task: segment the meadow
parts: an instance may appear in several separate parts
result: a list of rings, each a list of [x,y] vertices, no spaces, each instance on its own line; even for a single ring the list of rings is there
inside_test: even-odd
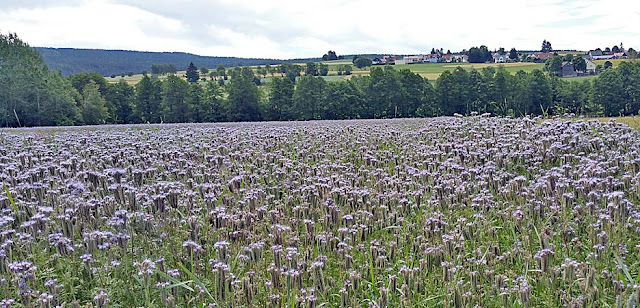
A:
[[[541,63],[534,63],[520,62],[518,63],[430,63],[401,65],[395,65],[394,68],[398,70],[403,69],[407,69],[431,81],[435,81],[445,70],[452,71],[459,67],[461,67],[467,70],[475,69],[480,70],[486,67],[492,67],[496,69],[499,67],[503,67],[507,71],[513,74],[521,70],[529,73],[535,69],[542,69],[545,65]],[[367,75],[369,71],[363,70],[354,70],[353,74]]]
[[[456,67],[461,67],[468,70],[473,69],[481,69],[485,67],[494,67],[492,68],[504,67],[509,73],[515,73],[520,70],[527,72],[531,72],[535,69],[543,69],[544,63],[533,63],[521,62],[519,63],[485,63],[481,64],[475,63],[430,63],[403,65],[394,66],[395,69],[407,69],[426,78],[433,83],[445,70],[453,71]],[[327,81],[339,81],[351,78],[348,76],[338,76],[337,73],[338,66],[347,64],[353,67],[352,75],[359,75],[364,76],[369,74],[370,67],[362,70],[357,69],[349,60],[338,60],[334,61],[330,61],[320,62],[329,65],[329,71],[328,76],[322,76]],[[137,84],[142,78],[142,74],[134,74],[136,75],[122,77],[118,76],[114,78],[105,77],[108,82],[112,83],[116,83],[121,79],[125,80],[128,84],[133,85]],[[272,78],[271,74],[260,79],[264,83],[268,83]],[[184,76],[186,71],[177,71],[176,76]],[[294,63],[304,67],[305,63]],[[279,77],[283,74],[277,73],[273,75]],[[159,79],[163,79],[167,76],[159,76]],[[252,65],[254,72],[257,67]]]
[[[62,128],[5,129],[0,132],[0,175],[5,191],[0,196],[0,307],[53,307],[59,305],[105,307],[411,307],[635,307],[640,302],[640,133],[614,120],[513,119],[475,116],[419,119],[72,127]]]

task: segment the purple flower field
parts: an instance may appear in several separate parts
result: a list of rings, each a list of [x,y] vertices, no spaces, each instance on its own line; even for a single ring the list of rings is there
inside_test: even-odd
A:
[[[626,125],[613,122],[491,118],[478,116],[424,119],[227,124],[123,126],[2,130],[0,134],[0,177],[4,183],[0,196],[0,307],[254,307],[637,307],[640,303],[640,134]]]

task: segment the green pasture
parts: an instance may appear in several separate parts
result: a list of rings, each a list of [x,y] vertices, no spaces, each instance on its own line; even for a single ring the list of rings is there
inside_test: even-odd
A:
[[[604,66],[605,62],[610,61],[615,69],[621,62],[631,62],[640,61],[637,59],[612,59],[610,60],[596,60],[592,61],[597,65],[601,65]]]

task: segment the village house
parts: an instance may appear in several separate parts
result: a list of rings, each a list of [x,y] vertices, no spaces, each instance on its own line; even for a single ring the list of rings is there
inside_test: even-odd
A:
[[[468,57],[467,55],[453,54],[446,54],[442,56],[442,60],[445,62],[450,63],[454,62],[459,63],[464,63],[468,62]]]
[[[574,65],[569,62],[567,62],[563,64],[561,70],[561,77],[577,77],[577,73],[575,70]]]
[[[554,53],[550,52],[537,52],[532,55],[532,59],[533,58],[535,62],[544,62],[545,60],[554,56]]]
[[[429,54],[425,56],[425,61],[429,63],[438,63],[440,60],[440,55],[438,54]]]
[[[616,53],[613,53],[614,57],[617,59],[624,59],[628,57],[628,54],[625,52],[620,52]]]
[[[498,53],[493,53],[492,56],[495,64],[496,63],[504,63],[508,62],[508,58],[509,59],[507,54],[501,55]]]
[[[594,63],[590,60],[585,58],[586,65],[586,69],[585,73],[590,74],[595,74],[596,72],[596,64]]]

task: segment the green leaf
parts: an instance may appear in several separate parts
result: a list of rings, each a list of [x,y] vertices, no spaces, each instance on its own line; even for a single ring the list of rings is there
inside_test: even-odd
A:
[[[623,262],[623,261],[620,256],[616,253],[615,256],[616,260],[618,264],[622,269],[626,279],[626,285],[630,285],[633,284],[634,280],[630,274],[627,267]]]
[[[19,215],[17,206],[16,205],[9,190],[7,186],[3,180],[3,184],[5,192],[8,197],[9,201],[11,204],[13,208],[16,213],[16,215]]]
[[[211,300],[215,301],[214,297],[212,296],[208,289],[200,279],[198,278],[181,263],[179,261],[177,264],[180,268],[182,270],[187,273],[190,277],[190,278],[194,280],[197,285],[204,290],[206,294],[210,297]]]
[[[174,283],[173,284],[169,286],[168,286],[164,289],[169,289],[175,287],[181,287],[188,290],[192,292],[195,290],[187,285],[187,283],[193,282],[192,280],[181,282],[179,281],[175,278],[170,276],[165,273],[158,270],[156,270],[156,274],[157,273],[161,276],[170,281]]]

